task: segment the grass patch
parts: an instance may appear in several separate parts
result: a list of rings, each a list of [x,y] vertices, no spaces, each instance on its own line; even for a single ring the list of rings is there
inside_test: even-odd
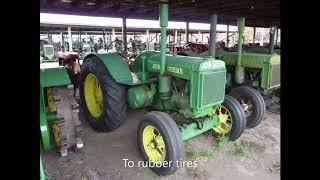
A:
[[[273,163],[270,168],[271,172],[274,173],[280,173],[280,167],[281,167],[279,162],[275,162],[277,163]]]
[[[212,157],[216,155],[218,151],[223,150],[227,147],[228,144],[230,144],[229,138],[226,136],[222,135],[218,137],[217,136],[218,145],[206,151],[202,151],[190,152],[189,153],[192,158],[208,157]]]
[[[218,149],[225,149],[225,148],[229,143],[230,145],[229,137],[224,135],[221,135],[217,137],[218,145]]]
[[[235,151],[234,149],[235,154],[240,156],[243,157],[249,157],[250,153],[249,148],[245,145],[240,142],[241,141],[237,141],[234,143]]]
[[[191,157],[194,158],[206,157],[210,157],[214,156],[216,152],[214,148],[212,148],[206,151],[203,151],[191,152]]]

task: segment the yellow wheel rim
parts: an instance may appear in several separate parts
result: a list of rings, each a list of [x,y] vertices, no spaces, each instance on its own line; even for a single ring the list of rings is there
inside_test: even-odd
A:
[[[143,146],[146,153],[150,161],[152,161],[158,164],[162,163],[165,159],[166,155],[165,143],[163,138],[161,134],[158,130],[158,129],[151,125],[147,125],[143,130],[142,136],[143,140]]]
[[[59,149],[61,148],[60,137],[60,129],[57,121],[52,121],[51,125],[54,137],[54,141],[57,148]],[[48,88],[47,91],[48,108],[48,111],[51,112],[55,112],[57,111],[53,96],[53,93],[51,88]]]
[[[100,117],[102,113],[103,107],[103,96],[99,81],[95,75],[91,73],[90,73],[86,76],[84,84],[84,93],[86,104],[91,115],[96,118]]]
[[[215,114],[218,115],[219,120],[219,124],[215,127],[212,129],[216,132],[220,134],[225,134],[229,133],[232,128],[232,121],[233,123],[232,117],[230,112],[225,106],[221,105],[219,107],[215,109]]]

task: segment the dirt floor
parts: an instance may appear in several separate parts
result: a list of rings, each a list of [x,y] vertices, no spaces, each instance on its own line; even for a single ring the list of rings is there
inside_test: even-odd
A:
[[[93,130],[85,120],[84,123],[84,148],[79,152],[69,151],[68,157],[61,158],[55,150],[45,153],[41,152],[44,167],[48,174],[49,179],[55,179],[59,180],[68,179],[80,180],[81,174],[86,169],[94,170],[106,175],[109,180],[116,180],[121,179],[125,180],[134,179],[173,179],[177,180],[192,179],[196,180],[201,179],[230,180],[234,179],[243,180],[276,180],[280,179],[280,115],[269,111],[266,112],[265,118],[262,123],[253,129],[246,130],[236,142],[217,143],[219,142],[206,132],[185,142],[186,159],[191,161],[198,166],[181,168],[174,174],[169,176],[161,177],[157,175],[147,168],[139,167],[136,164],[142,159],[137,147],[137,137],[136,133],[139,119],[144,113],[143,111],[136,111],[134,112],[129,112],[127,119],[123,125],[115,131],[108,133],[98,133]],[[124,159],[128,159],[135,163],[135,167],[125,167]]]

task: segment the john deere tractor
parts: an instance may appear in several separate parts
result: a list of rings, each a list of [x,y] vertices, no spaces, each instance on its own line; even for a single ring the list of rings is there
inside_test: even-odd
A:
[[[40,56],[42,57],[43,61],[52,62],[56,60],[55,58],[54,47],[53,45],[46,44],[44,45],[40,45]]]
[[[225,62],[227,70],[226,93],[231,96],[237,99],[241,104],[246,113],[247,123],[246,122],[247,128],[252,128],[257,126],[262,120],[266,111],[266,107],[271,105],[272,96],[275,95],[280,96],[280,55],[276,53],[272,54],[252,53],[246,53],[242,51],[243,38],[239,38],[238,42],[239,46],[237,46],[237,52],[228,52],[222,49],[216,49],[215,57]],[[185,56],[206,57],[210,57],[208,51],[200,53],[182,52],[177,53]],[[245,22],[245,18],[240,18],[238,26],[239,37],[242,37],[244,30]]]
[[[257,91],[263,96],[264,102],[266,106],[270,106],[273,95],[279,96],[280,88],[280,55],[277,53],[270,54],[256,53],[250,53],[242,52],[242,45],[243,41],[242,38],[239,38],[239,44],[242,44],[238,48],[238,52],[221,52],[219,58],[225,62],[227,66],[227,90],[231,92],[229,94],[235,97],[239,92],[243,85],[249,86]],[[239,37],[242,37],[243,32],[244,28],[244,18],[240,18],[239,25]],[[251,103],[254,107],[254,109],[261,109],[259,108],[255,108],[254,101],[252,98]],[[247,125],[251,126],[251,123],[247,123]],[[247,97],[248,101],[251,100]]]
[[[235,140],[240,137],[246,127],[245,114],[239,102],[235,99],[225,94],[226,72],[225,62],[212,58],[189,57],[166,54],[166,28],[168,24],[168,3],[161,1],[160,6],[161,52],[143,52],[135,59],[131,70],[121,55],[117,53],[97,54],[91,54],[86,56],[82,65],[80,77],[80,97],[85,117],[94,129],[101,132],[109,132],[119,127],[125,121],[129,107],[134,110],[144,108],[151,110],[142,117],[138,127],[138,146],[145,161],[152,161],[158,165],[150,168],[159,175],[168,175],[174,173],[181,164],[185,156],[183,141],[208,131],[212,132],[212,136],[225,135],[231,140]]]
[[[78,116],[79,110],[79,106],[75,99],[75,91],[74,86],[71,82],[69,75],[67,68],[70,67],[59,66],[58,62],[54,63],[45,62],[40,64],[40,125],[41,139],[43,150],[47,151],[51,149],[51,147],[55,146],[62,156],[66,156],[68,152],[68,149],[73,148],[79,149],[83,147],[83,143],[81,137],[81,131],[82,127]]]

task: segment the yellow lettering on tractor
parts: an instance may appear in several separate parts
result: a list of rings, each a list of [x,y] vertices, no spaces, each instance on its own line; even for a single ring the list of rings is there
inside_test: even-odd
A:
[[[175,67],[169,66],[167,66],[167,71],[170,72],[178,74],[183,74],[183,70],[184,69]],[[160,64],[152,64],[152,69],[160,70]]]
[[[249,61],[246,61],[242,64],[245,65],[252,66],[256,65],[256,61],[252,60],[247,60]]]
[[[168,66],[167,69],[168,72],[170,72],[178,74],[183,74],[183,69],[181,68],[174,67]]]
[[[154,69],[160,70],[160,64],[153,64],[152,67]]]

